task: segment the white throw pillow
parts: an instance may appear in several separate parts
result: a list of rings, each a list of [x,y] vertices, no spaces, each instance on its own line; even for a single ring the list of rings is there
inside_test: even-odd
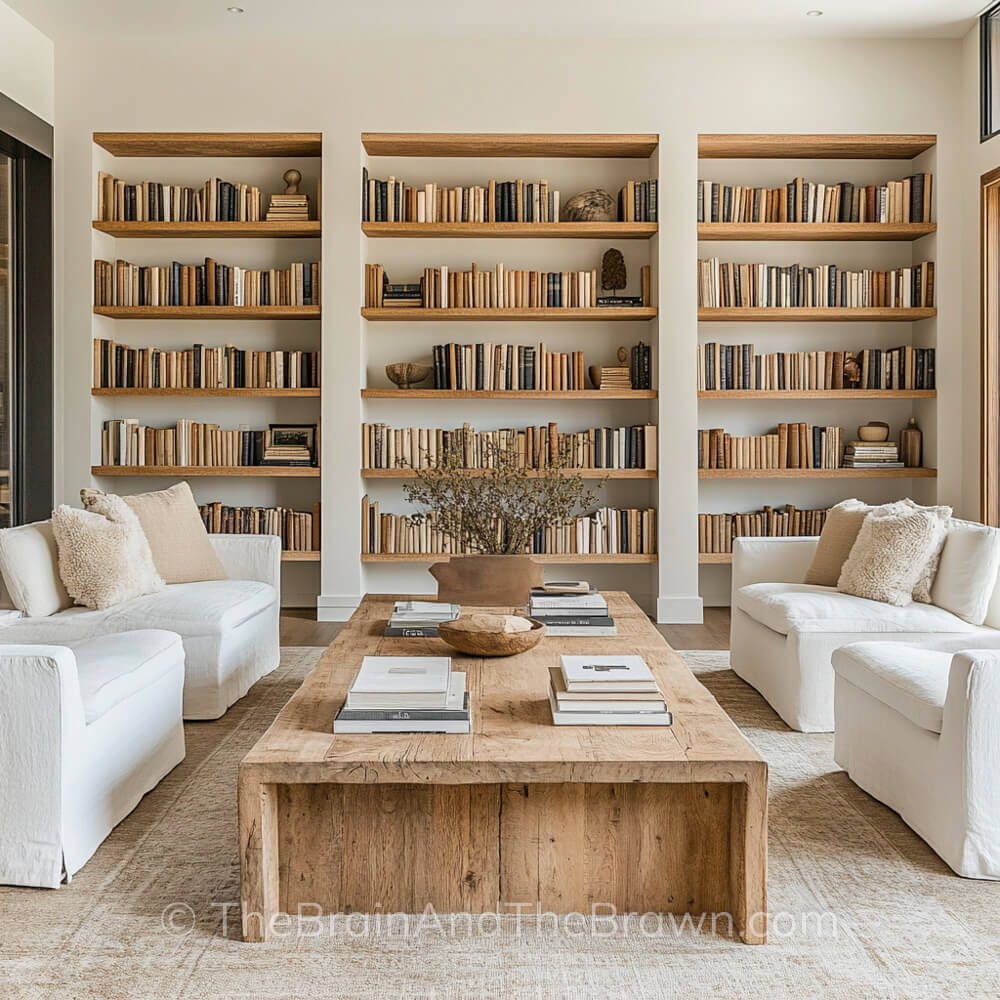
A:
[[[938,529],[937,538],[933,552],[923,568],[913,590],[913,600],[922,603],[931,603],[931,589],[938,569],[940,556],[947,535],[952,513],[952,507],[946,505],[936,506],[922,506],[907,498],[901,502],[915,510],[923,510],[933,514],[938,519]]]
[[[143,595],[163,590],[164,584],[156,570],[148,542],[136,515],[120,497],[109,495],[92,504],[90,510],[79,510],[62,504],[53,511],[52,525],[59,552],[59,572],[69,594],[76,603],[94,609],[103,609]]]
[[[939,517],[925,510],[916,510],[901,501],[875,509],[867,515],[839,577],[837,588],[842,592],[896,606],[905,606],[911,603],[914,586],[938,543],[940,528]]]
[[[58,572],[58,554],[51,521],[44,521],[0,530],[0,568],[11,603],[27,617],[46,617],[71,607],[73,603],[64,586]]]
[[[934,604],[975,625],[981,625],[984,621],[1000,567],[1000,530],[985,525],[953,518],[950,522],[931,593]]]

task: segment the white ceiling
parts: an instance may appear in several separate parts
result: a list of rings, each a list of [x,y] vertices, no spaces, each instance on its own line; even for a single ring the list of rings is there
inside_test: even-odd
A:
[[[452,34],[485,31],[539,34],[550,32],[556,45],[562,36],[655,35],[736,39],[745,38],[943,37],[958,38],[970,29],[985,0],[613,0],[352,0],[100,0],[3,0],[56,41],[85,37],[180,37],[218,32],[228,37],[285,38],[408,30]],[[230,14],[225,9],[232,2],[245,8],[244,14]],[[805,16],[811,7],[824,10],[822,17]]]

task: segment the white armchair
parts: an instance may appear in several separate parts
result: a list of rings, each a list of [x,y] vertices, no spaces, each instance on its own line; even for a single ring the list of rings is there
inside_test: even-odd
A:
[[[64,645],[0,645],[0,883],[55,888],[84,864],[115,825],[185,756],[181,706],[184,677],[184,652],[180,637],[168,631],[141,630]]]
[[[835,759],[861,788],[897,812],[959,876],[1000,880],[1000,707],[1000,633],[968,645],[968,640],[950,639],[915,646],[874,642],[856,643],[833,653],[835,674]]]

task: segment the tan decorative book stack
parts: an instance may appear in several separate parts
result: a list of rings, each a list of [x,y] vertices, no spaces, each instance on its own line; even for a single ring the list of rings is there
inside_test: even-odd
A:
[[[293,169],[285,172],[283,179],[286,184],[286,190],[284,194],[272,194],[266,218],[267,221],[309,221],[309,199],[307,194],[300,192],[298,186],[301,180],[301,175],[299,171]]]
[[[590,379],[596,389],[607,391],[616,391],[629,390],[633,388],[630,370],[628,364],[628,353],[624,347],[619,347],[617,355],[620,366],[591,366],[589,370]]]

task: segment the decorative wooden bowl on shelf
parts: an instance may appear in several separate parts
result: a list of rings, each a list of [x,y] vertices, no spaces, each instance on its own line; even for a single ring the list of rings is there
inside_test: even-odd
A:
[[[385,366],[386,374],[390,381],[402,389],[407,389],[427,379],[433,370],[431,366],[417,363],[393,363]]]
[[[454,622],[440,624],[438,628],[439,637],[456,650],[467,655],[481,657],[501,657],[519,654],[531,649],[539,642],[545,632],[545,626],[533,618],[525,618],[532,625],[529,630],[517,632],[507,632],[484,629],[471,629],[463,626],[461,617]]]

